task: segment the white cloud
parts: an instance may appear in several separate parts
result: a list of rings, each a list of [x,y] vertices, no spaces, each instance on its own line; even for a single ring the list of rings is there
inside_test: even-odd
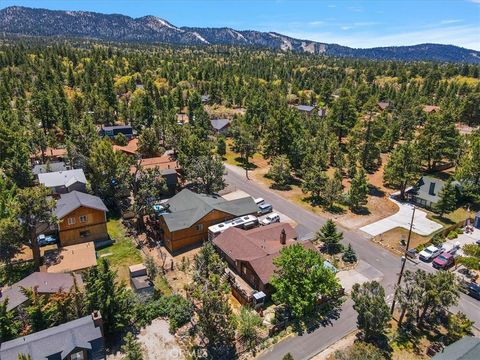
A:
[[[314,27],[323,26],[321,25],[326,25],[326,22],[324,21],[312,21],[307,24]]]
[[[480,0],[468,0],[469,2],[477,4],[480,4]]]
[[[443,20],[439,23],[442,24],[448,24],[459,23],[463,21],[459,19],[451,19],[449,20]]]
[[[349,30],[353,28],[350,26],[341,26],[340,28],[343,30]]]

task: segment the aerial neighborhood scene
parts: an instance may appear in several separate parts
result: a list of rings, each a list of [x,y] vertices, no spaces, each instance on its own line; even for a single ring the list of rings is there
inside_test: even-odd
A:
[[[341,360],[480,360],[480,0],[361,1],[133,0],[118,1],[0,0],[0,360],[174,360],[178,359]]]

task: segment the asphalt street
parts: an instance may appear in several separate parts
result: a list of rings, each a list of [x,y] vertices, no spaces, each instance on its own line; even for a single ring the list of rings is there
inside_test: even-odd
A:
[[[278,343],[258,357],[263,360],[277,360],[282,358],[286,353],[290,352],[296,360],[309,359],[343,337],[356,328],[356,313],[353,309],[351,300],[348,300],[342,307],[341,317],[325,327],[320,327],[309,333],[298,336],[292,336]],[[262,197],[267,202],[273,205],[274,211],[279,211],[315,233],[327,220],[285,199],[266,187],[246,178],[244,170],[234,166],[226,165],[227,172],[225,176],[226,182],[237,189],[242,190],[255,198]],[[337,225],[338,229],[343,232],[345,244],[351,243],[358,257],[374,267],[383,274],[381,282],[385,289],[387,299],[391,299],[401,266],[401,260],[396,256],[380,246],[370,241],[370,235],[358,230],[350,230]],[[480,302],[474,299],[462,294],[460,303],[454,310],[461,310],[480,327]],[[406,267],[413,270],[420,267],[428,271],[434,271],[430,264],[408,262]]]

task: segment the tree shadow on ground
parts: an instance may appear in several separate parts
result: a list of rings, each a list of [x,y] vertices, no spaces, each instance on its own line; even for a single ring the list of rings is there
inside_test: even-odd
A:
[[[369,189],[369,193],[367,193],[371,196],[378,197],[385,197],[385,193],[384,191],[380,189],[376,186],[370,184],[368,187]]]
[[[311,315],[305,317],[300,319],[295,319],[292,324],[293,329],[298,335],[302,335],[305,333],[310,333],[321,327],[332,326],[334,321],[339,319],[341,311],[341,306],[345,299],[344,297],[328,301],[318,305]]]
[[[352,209],[351,211],[353,214],[367,216],[365,215],[370,215],[371,213],[369,209],[366,207],[364,206],[356,209]]]
[[[432,215],[432,219],[436,220],[438,222],[443,223],[447,225],[452,225],[456,223],[450,219],[447,218],[443,216],[437,215]]]
[[[249,161],[250,162],[245,162],[245,160],[241,157],[236,157],[234,160],[241,165],[244,169],[247,168],[247,170],[253,170],[257,168],[259,167],[255,164]]]

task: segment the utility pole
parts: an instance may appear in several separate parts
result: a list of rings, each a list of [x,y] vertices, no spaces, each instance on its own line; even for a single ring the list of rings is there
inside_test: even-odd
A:
[[[407,259],[407,255],[409,248],[410,243],[414,217],[416,208],[414,205],[413,209],[411,221],[408,235],[407,242],[404,255],[402,258],[402,266],[399,275],[397,283],[396,290],[400,284],[402,279],[405,266]],[[395,294],[392,302],[391,311],[390,311],[393,316],[396,301],[395,300]]]

